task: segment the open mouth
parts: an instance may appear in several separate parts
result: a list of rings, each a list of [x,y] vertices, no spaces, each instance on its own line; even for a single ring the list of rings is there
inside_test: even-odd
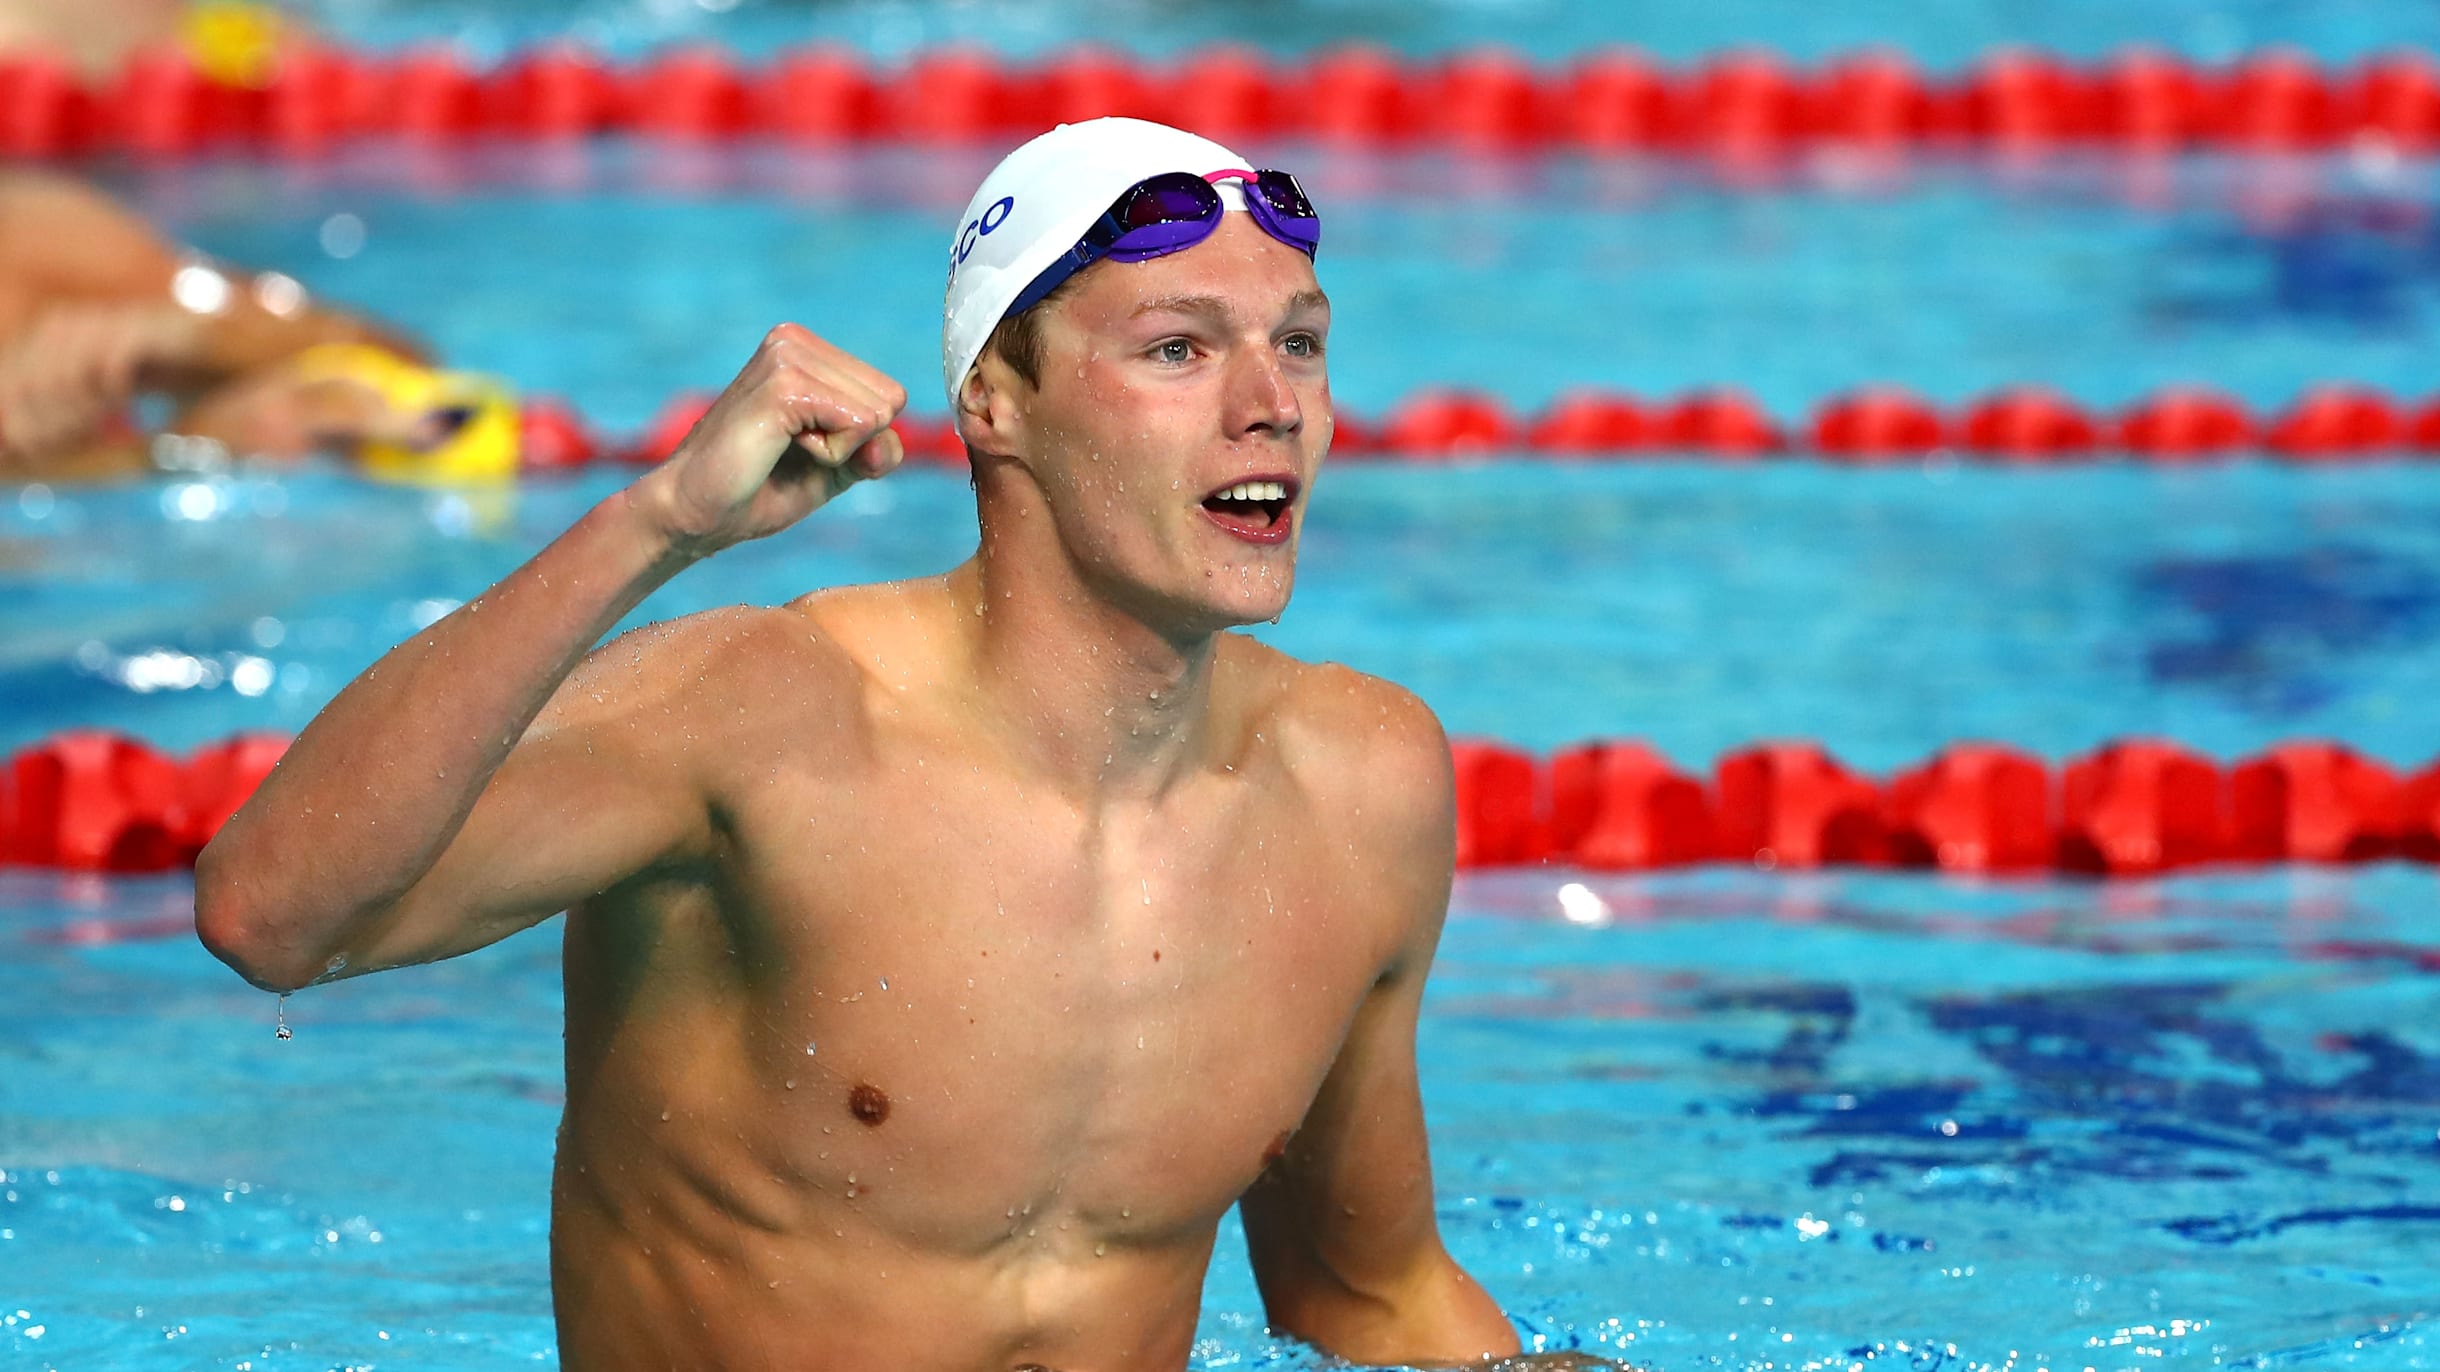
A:
[[[1292,478],[1259,478],[1239,482],[1210,494],[1201,504],[1206,513],[1226,531],[1254,542],[1276,542],[1285,538],[1290,528],[1289,514],[1297,488]]]

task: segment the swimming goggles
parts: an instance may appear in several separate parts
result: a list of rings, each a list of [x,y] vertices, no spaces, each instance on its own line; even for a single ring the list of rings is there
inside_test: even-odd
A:
[[[1122,194],[1069,251],[1057,258],[1018,295],[1003,317],[1013,316],[1037,304],[1083,268],[1100,259],[1137,262],[1181,251],[1208,238],[1219,226],[1226,206],[1215,182],[1232,179],[1243,183],[1245,205],[1260,227],[1276,239],[1314,258],[1320,231],[1317,213],[1295,177],[1284,171],[1231,168],[1199,176],[1185,172],[1162,173],[1143,180]]]

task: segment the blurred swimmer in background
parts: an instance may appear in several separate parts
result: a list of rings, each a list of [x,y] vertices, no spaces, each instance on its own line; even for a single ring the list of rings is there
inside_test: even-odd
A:
[[[106,81],[138,52],[176,52],[187,56],[206,76],[229,85],[264,85],[284,48],[308,35],[302,24],[273,5],[239,0],[0,0],[0,56],[37,55],[65,63],[88,81]]]
[[[504,390],[480,378],[434,371],[419,346],[384,324],[327,307],[279,272],[245,273],[168,242],[138,216],[80,180],[26,170],[0,171],[0,480],[77,479],[148,470],[212,468],[235,456],[279,460],[337,451],[378,476],[451,483],[505,477],[515,466],[517,419]],[[156,395],[171,413],[160,433],[146,433],[134,415],[137,400]]]

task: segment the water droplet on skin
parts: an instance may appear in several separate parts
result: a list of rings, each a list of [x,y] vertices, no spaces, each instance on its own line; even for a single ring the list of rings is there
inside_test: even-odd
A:
[[[660,1120],[667,1123],[671,1118],[671,1111],[665,1110],[660,1113]]]
[[[805,1048],[806,1055],[811,1056],[815,1055],[816,1051],[816,1043],[809,1041]]]
[[[281,993],[278,997],[275,1009],[275,1039],[282,1041],[292,1040],[293,1035],[285,1020],[285,1004],[288,997],[286,993]]]
[[[784,1088],[791,1091],[795,1090],[796,1084],[793,1079],[786,1079],[784,1082]]]

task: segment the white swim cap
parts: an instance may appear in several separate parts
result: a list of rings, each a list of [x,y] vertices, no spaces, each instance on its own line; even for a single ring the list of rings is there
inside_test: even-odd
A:
[[[1132,185],[1163,172],[1184,172],[1200,176],[1224,169],[1252,166],[1236,153],[1213,141],[1159,123],[1124,117],[1106,117],[1057,127],[1014,150],[992,170],[967,206],[953,239],[943,318],[942,357],[945,387],[953,411],[964,378],[1013,302],[1035,278],[1076,244],[1088,228]],[[1243,208],[1240,187],[1228,182],[1219,187],[1229,208]]]

